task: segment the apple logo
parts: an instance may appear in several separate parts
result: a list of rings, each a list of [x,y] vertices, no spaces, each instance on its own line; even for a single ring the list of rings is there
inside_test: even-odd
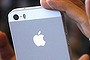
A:
[[[33,37],[33,40],[36,46],[44,46],[46,42],[47,41],[44,41],[43,37],[44,39],[44,35],[41,34],[41,31],[39,31],[38,34]]]

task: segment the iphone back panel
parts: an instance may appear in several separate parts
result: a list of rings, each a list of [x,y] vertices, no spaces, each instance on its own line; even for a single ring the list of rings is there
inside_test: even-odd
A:
[[[8,16],[9,24],[12,38],[15,52],[16,56],[16,59],[19,60],[70,60],[70,56],[68,47],[67,42],[66,36],[65,33],[62,19],[61,14],[60,12],[56,11],[47,10],[39,6],[37,7],[33,7],[21,8],[15,9],[10,12]]]

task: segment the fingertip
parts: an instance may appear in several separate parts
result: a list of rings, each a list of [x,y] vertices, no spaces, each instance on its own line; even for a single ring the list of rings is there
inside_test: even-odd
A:
[[[79,60],[89,60],[89,55],[88,54],[84,54]]]
[[[41,6],[45,8],[46,9],[51,9],[51,7],[47,4],[46,0],[40,0],[40,2]]]
[[[0,32],[0,47],[1,47],[5,46],[8,42],[8,40],[6,34],[1,31]]]

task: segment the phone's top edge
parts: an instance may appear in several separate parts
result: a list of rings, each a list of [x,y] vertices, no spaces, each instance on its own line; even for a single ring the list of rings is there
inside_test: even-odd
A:
[[[21,8],[13,9],[8,15],[9,22],[21,21],[26,20],[34,20],[38,19],[47,18],[57,17],[61,17],[61,15],[59,11],[53,11],[45,9],[41,6],[37,6],[33,7],[27,7]],[[20,19],[19,17],[19,20],[14,20],[13,17],[15,14],[19,15]],[[27,16],[24,20],[23,15],[24,14]],[[34,17],[33,15],[34,13]],[[30,12],[31,12],[31,13],[30,14]]]
[[[15,11],[27,10],[31,10],[35,9],[44,8],[41,6],[33,6],[35,7],[30,7],[18,8],[14,9],[10,12],[9,13],[8,15]]]
[[[43,7],[41,6],[36,6],[34,7],[30,7],[18,8],[12,10],[12,12],[16,11],[25,10],[32,9],[33,10],[34,9],[38,9]]]

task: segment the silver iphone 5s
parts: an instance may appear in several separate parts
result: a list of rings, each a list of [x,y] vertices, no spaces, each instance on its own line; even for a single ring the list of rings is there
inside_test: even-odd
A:
[[[70,55],[69,51],[66,37],[63,24],[62,19],[61,13],[57,11],[55,11],[47,10],[43,8],[40,6],[36,7],[34,7],[20,8],[12,10],[9,14],[8,17],[9,24],[12,37],[15,53],[16,55],[16,59],[19,60],[70,60]]]

